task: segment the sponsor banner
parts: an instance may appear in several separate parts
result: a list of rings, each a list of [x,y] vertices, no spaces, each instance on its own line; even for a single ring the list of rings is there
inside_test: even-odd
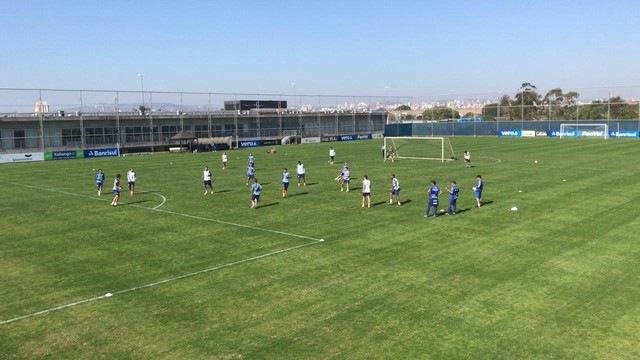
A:
[[[640,136],[640,132],[636,131],[624,130],[622,131],[610,131],[609,133],[609,137],[614,138],[637,138]]]
[[[532,130],[524,130],[520,133],[523,134],[520,136],[525,137],[534,137],[536,136],[536,132]]]
[[[575,137],[575,131],[565,131],[563,136],[566,137]],[[549,134],[550,137],[560,137],[561,133],[560,131],[554,131],[556,130],[552,131]]]
[[[604,131],[588,130],[577,130],[578,134],[575,136],[586,137],[603,137],[605,136],[605,132]]]
[[[261,140],[247,140],[245,141],[239,141],[238,143],[238,147],[241,148],[256,147],[261,146],[262,143]]]
[[[106,157],[119,156],[119,152],[118,148],[107,148],[103,149],[89,149],[84,151],[84,157],[87,158],[102,157]]]
[[[521,130],[502,130],[498,131],[498,136],[513,137],[518,137],[522,136],[522,134]]]
[[[44,152],[35,152],[31,153],[24,153],[4,154],[0,154],[0,163],[14,163],[23,162],[44,161],[45,159]]]
[[[62,160],[71,159],[84,158],[84,151],[82,150],[71,150],[67,151],[48,151],[44,153],[45,156],[45,160],[49,161],[50,160]]]
[[[371,134],[371,138],[374,139],[382,139],[384,138],[384,134],[380,133],[376,134]]]
[[[323,137],[321,138],[321,142],[326,142],[339,141],[339,140],[337,136],[330,136],[326,137]]]
[[[281,140],[262,140],[261,143],[262,146],[270,146],[279,145],[281,144]]]
[[[339,141],[346,141],[363,140],[367,140],[372,138],[372,134],[359,134],[361,135],[353,134],[349,134],[351,135],[330,136],[326,137],[322,137],[321,140],[322,142]]]
[[[309,137],[305,138],[302,138],[301,140],[302,144],[319,143],[321,142],[321,138],[319,137]]]
[[[548,132],[546,131],[535,131],[535,136],[538,137],[545,137],[549,136]]]

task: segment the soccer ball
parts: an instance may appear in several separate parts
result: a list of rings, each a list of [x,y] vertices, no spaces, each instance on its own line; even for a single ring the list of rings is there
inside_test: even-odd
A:
[[[474,186],[473,188],[472,186],[472,190],[475,191],[478,189]]]

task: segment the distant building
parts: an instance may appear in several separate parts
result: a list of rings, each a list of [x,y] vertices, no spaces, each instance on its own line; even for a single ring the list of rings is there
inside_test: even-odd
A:
[[[34,110],[35,113],[48,113],[49,111],[49,106],[47,102],[39,99],[36,102]]]
[[[274,109],[284,110],[287,109],[287,101],[271,100],[233,100],[231,101],[224,101],[224,110],[229,111],[249,111],[253,110]]]

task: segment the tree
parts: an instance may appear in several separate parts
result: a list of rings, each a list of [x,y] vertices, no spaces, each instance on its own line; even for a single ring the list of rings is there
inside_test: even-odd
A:
[[[394,110],[399,111],[407,111],[412,110],[410,106],[406,105],[401,105],[399,106]]]
[[[520,107],[520,113],[511,114],[515,118],[519,118],[520,120],[529,119],[536,119],[538,114],[538,105],[542,103],[541,96],[537,92],[536,86],[527,82],[522,84],[518,92],[515,96],[515,100],[512,105]]]
[[[454,118],[460,118],[459,112],[450,108],[446,107],[435,107],[424,111],[422,115],[424,120],[442,120]]]

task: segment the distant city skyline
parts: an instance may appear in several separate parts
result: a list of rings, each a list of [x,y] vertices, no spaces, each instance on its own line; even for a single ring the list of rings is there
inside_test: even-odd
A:
[[[541,89],[600,89],[613,88],[631,90],[624,97],[640,98],[640,47],[635,46],[640,35],[640,26],[636,18],[640,10],[640,2],[615,0],[604,3],[588,0],[579,2],[559,1],[516,2],[508,1],[481,2],[464,0],[453,3],[430,1],[402,1],[394,2],[360,1],[291,2],[278,0],[267,2],[248,1],[220,2],[188,1],[173,3],[111,1],[108,6],[97,2],[45,1],[5,2],[0,17],[6,31],[0,42],[5,54],[0,60],[0,88],[113,89],[158,91],[301,95],[330,94],[386,97],[405,96],[416,98],[464,98],[476,94],[515,93],[522,82],[529,82]],[[34,97],[29,98],[10,101],[33,105]]]

